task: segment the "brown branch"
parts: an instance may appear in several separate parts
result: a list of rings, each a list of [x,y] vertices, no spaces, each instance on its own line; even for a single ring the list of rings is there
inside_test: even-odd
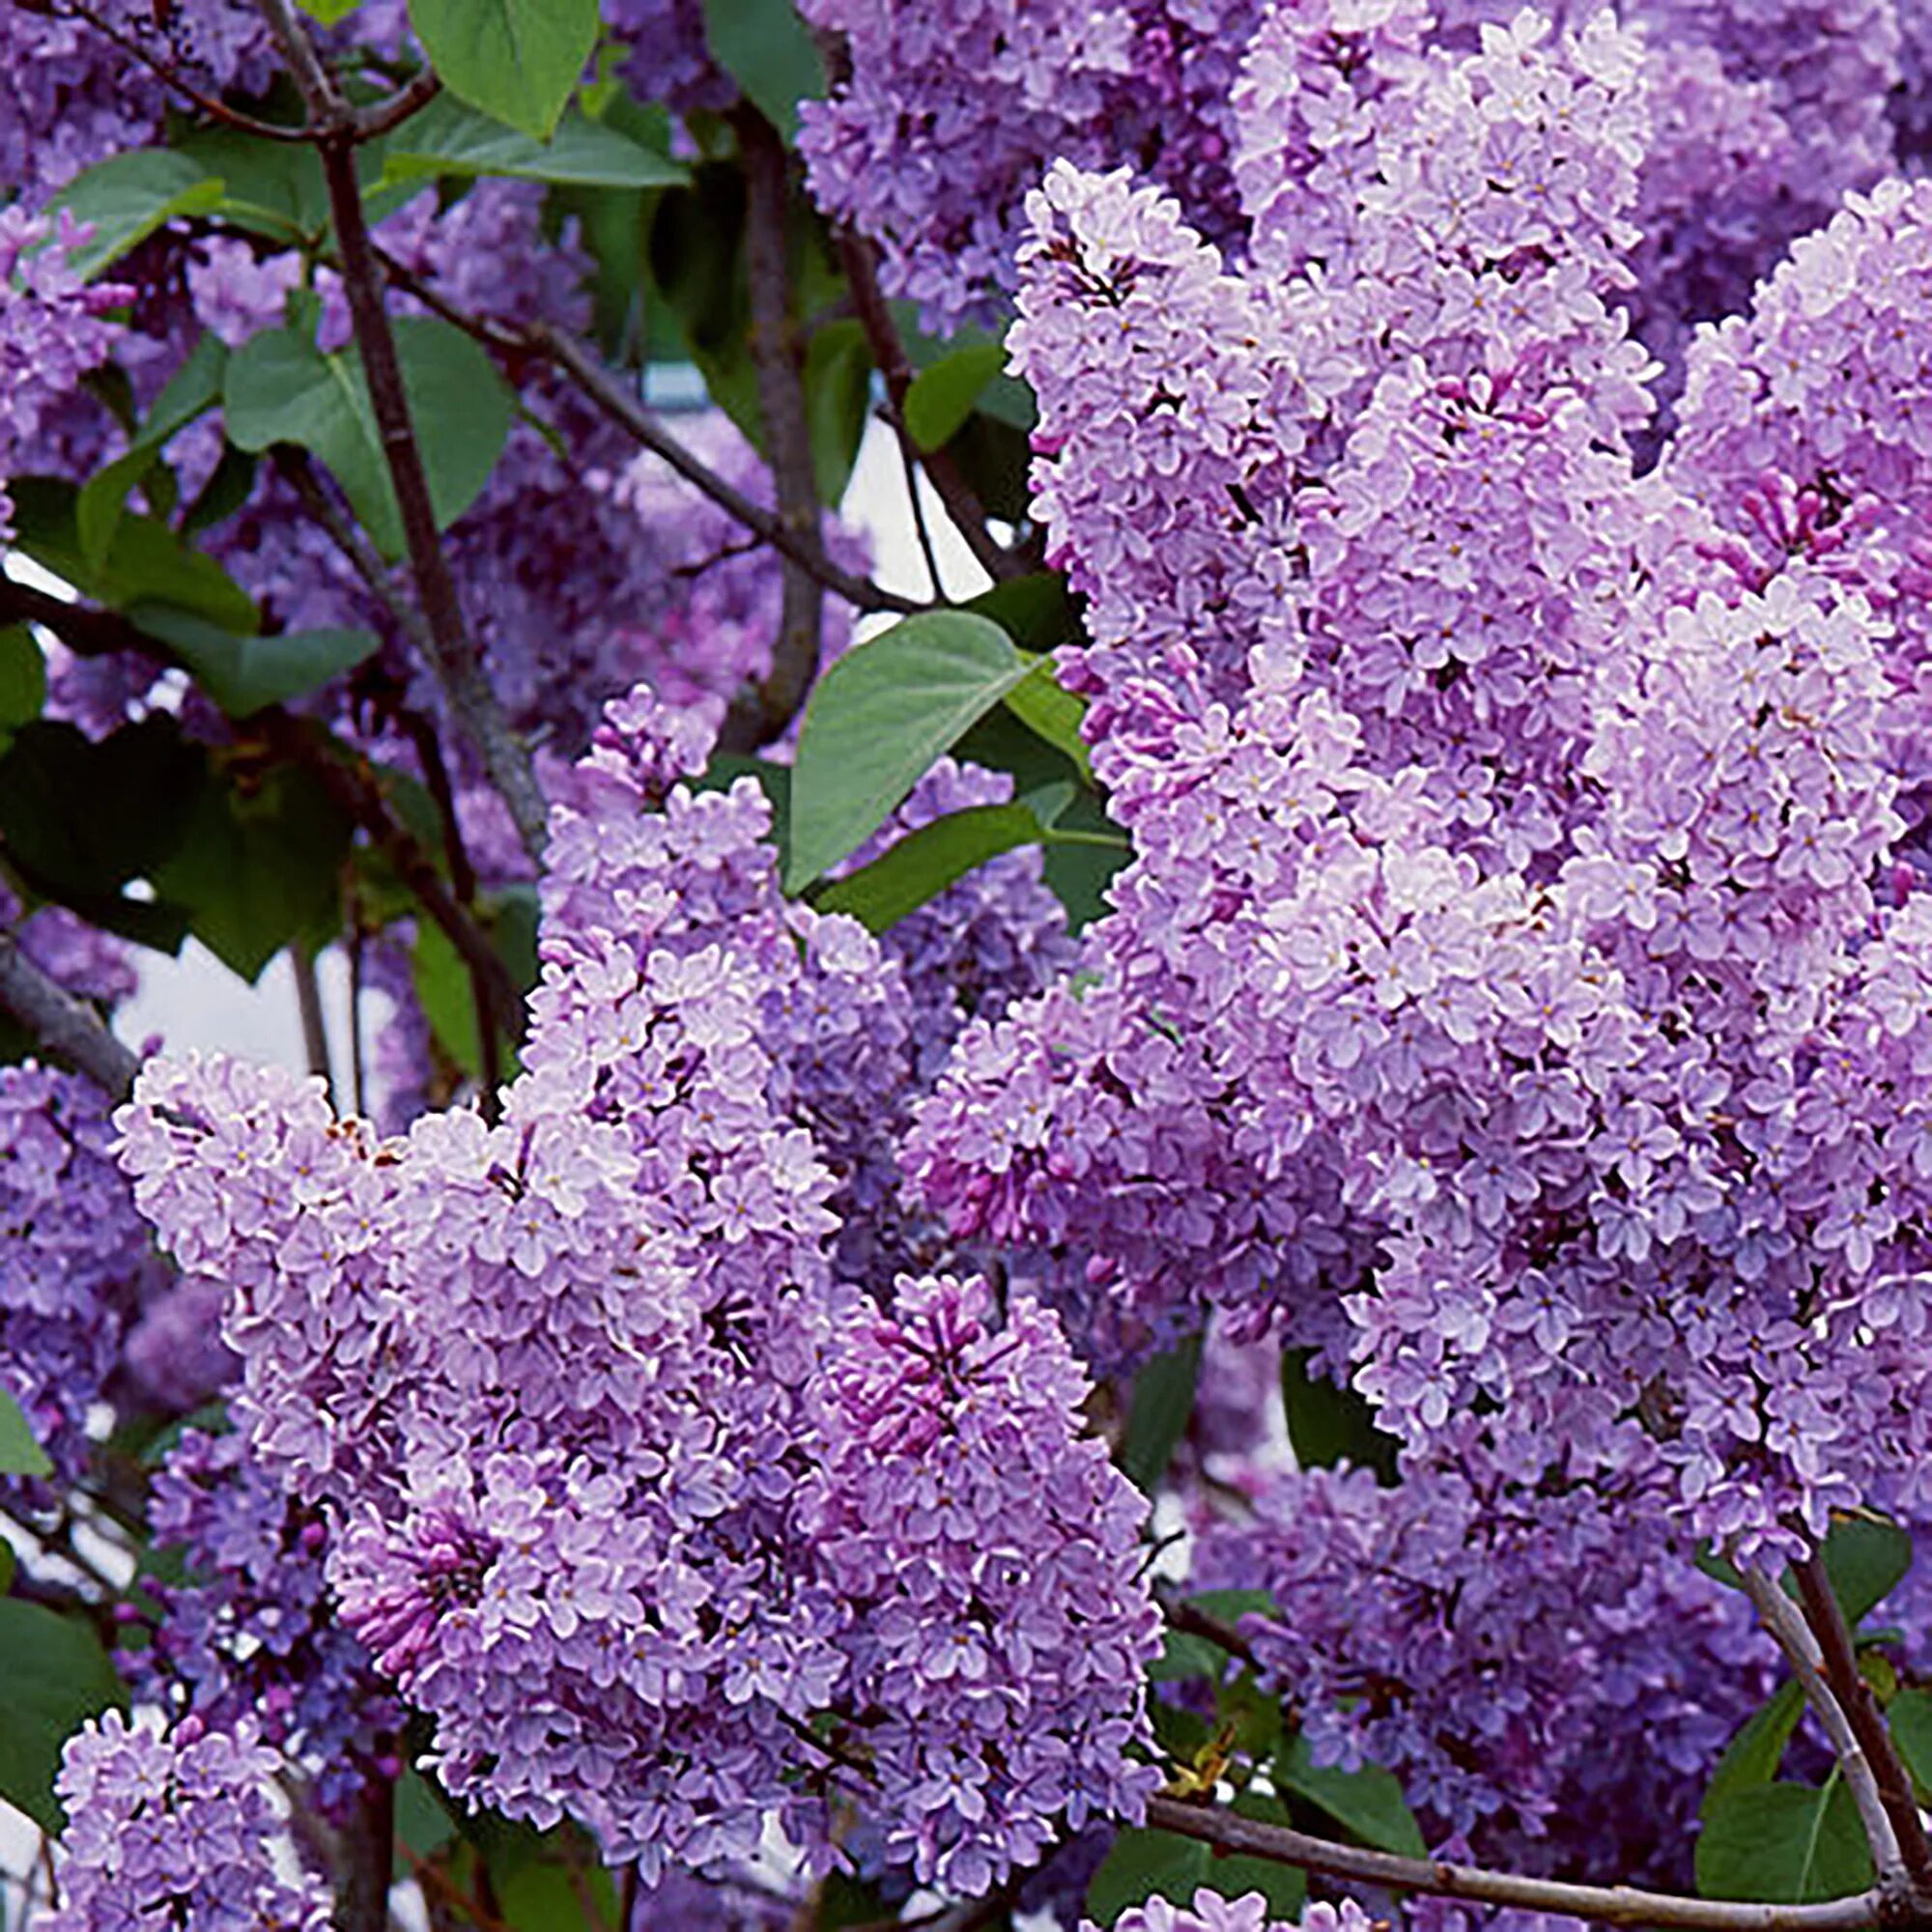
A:
[[[389,1922],[388,1902],[394,1856],[395,1827],[395,1788],[393,1780],[372,1770],[338,1838],[342,1868],[334,1922],[338,1932],[386,1932]]]
[[[494,353],[514,361],[533,358],[557,368],[592,405],[759,539],[807,571],[822,585],[860,611],[909,614],[931,608],[930,603],[905,598],[838,565],[823,550],[802,540],[777,514],[748,497],[672,437],[639,398],[625,389],[574,339],[541,321],[526,326],[506,325],[465,309],[379,246],[376,257],[390,284]]]
[[[478,1002],[479,1034],[487,1037],[497,1025],[519,1037],[522,1002],[509,971],[486,933],[454,898],[431,856],[390,811],[376,775],[358,759],[352,758],[315,724],[286,712],[270,710],[249,721],[262,728],[266,741],[280,754],[311,770],[345,815],[360,826],[461,956],[469,973]]]
[[[0,1004],[50,1055],[89,1077],[118,1101],[128,1098],[141,1059],[115,1037],[90,1004],[71,993],[22,952],[14,933],[0,931]]]
[[[1689,1898],[1620,1886],[1597,1887],[1499,1872],[1433,1860],[1419,1860],[1314,1837],[1289,1828],[1245,1818],[1228,1810],[1156,1797],[1149,1802],[1148,1824],[1208,1844],[1218,1852],[1253,1856],[1339,1878],[1390,1889],[1493,1904],[1607,1923],[1681,1929],[1685,1932],[1858,1932],[1880,1923],[1881,1898],[1877,1890],[1816,1905],[1780,1905]]]
[[[440,92],[440,79],[432,70],[426,69],[412,78],[387,101],[377,103],[360,111],[355,120],[355,134],[359,141],[373,140],[391,130],[422,108]]]
[[[1815,1553],[1793,1566],[1805,1620],[1817,1642],[1822,1670],[1870,1768],[1880,1803],[1895,1835],[1897,1856],[1914,1893],[1932,1918],[1932,1849],[1914,1795],[1910,1773],[1901,1761],[1887,1725],[1859,1668],[1854,1641],[1821,1558]]]
[[[211,120],[254,138],[296,145],[307,140],[305,130],[263,121],[235,109],[193,86],[177,68],[145,49],[134,37],[125,34],[92,7],[76,4],[68,11],[151,71],[166,86]]]
[[[749,342],[780,525],[813,554],[823,549],[811,436],[803,384],[803,352],[792,317],[792,289],[788,259],[788,153],[780,134],[756,107],[744,102],[733,112],[747,182],[746,245],[752,324]],[[822,586],[798,561],[788,558],[782,563],[782,614],[767,675],[734,695],[719,732],[719,748],[725,752],[753,753],[781,736],[802,706],[816,677],[822,649]]]
[[[867,239],[844,232],[838,239],[838,250],[852,295],[854,309],[885,384],[890,407],[889,419],[909,461],[916,459],[923,468],[951,520],[980,564],[997,582],[1024,574],[1028,564],[999,544],[987,527],[984,506],[950,454],[946,450],[925,451],[915,442],[905,419],[905,401],[915,377],[895,324],[879,284],[877,247]]]
[[[741,524],[859,611],[909,614],[930,608],[929,603],[904,597],[845,570],[777,517],[718,475],[669,435],[644,406],[616,384],[575,342],[541,324],[518,338],[520,344],[555,364],[598,409]]]
[[[275,450],[276,467],[296,491],[305,509],[335,544],[341,554],[422,657],[430,654],[431,644],[419,613],[401,596],[374,548],[325,489],[305,452],[286,446]],[[435,728],[421,714],[395,701],[384,707],[411,740],[441,822],[445,857],[457,900],[467,907],[474,901],[476,881],[462,833],[452,786]]]
[[[450,711],[479,754],[487,779],[503,798],[526,850],[540,864],[547,840],[547,808],[526,749],[508,723],[463,615],[460,599],[442,544],[385,302],[386,279],[369,233],[354,158],[361,127],[286,0],[257,0],[309,107],[308,134],[321,159],[353,327],[431,646],[430,662]]]
[[[1163,1617],[1171,1629],[1201,1637],[1226,1651],[1233,1657],[1253,1666],[1257,1662],[1252,1648],[1235,1626],[1200,1610],[1179,1600],[1170,1600],[1163,1597],[1159,1600]]]
[[[309,1071],[324,1080],[332,1107],[334,1103],[334,1090],[325,1017],[321,1000],[315,954],[298,943],[290,951],[300,1026]]]

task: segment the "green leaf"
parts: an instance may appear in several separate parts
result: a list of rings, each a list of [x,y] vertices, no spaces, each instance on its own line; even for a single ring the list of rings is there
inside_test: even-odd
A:
[[[553,132],[593,52],[600,25],[597,0],[409,0],[410,20],[438,73],[453,94],[486,114],[540,140]]]
[[[786,889],[795,892],[850,853],[882,823],[932,763],[973,724],[1027,676],[1031,668],[1001,628],[985,618],[953,610],[916,614],[841,657],[821,678],[806,710],[794,766]]]
[[[71,251],[70,259],[76,271],[88,280],[175,217],[210,213],[220,200],[224,184],[192,157],[170,149],[155,148],[118,154],[82,172],[56,199],[55,205],[93,228],[93,234]]]
[[[406,1768],[395,1785],[395,1826],[400,1844],[425,1860],[450,1844],[457,1837],[457,1826],[448,1803],[420,1772]],[[397,1876],[407,1876],[408,1864],[398,1852]]]
[[[480,1080],[482,1072],[482,1050],[472,981],[469,968],[443,930],[427,917],[420,917],[411,960],[412,983],[425,1019],[440,1047],[469,1080]]]
[[[903,408],[905,427],[921,449],[929,452],[942,448],[963,426],[987,385],[1005,370],[1006,351],[1002,343],[972,343],[944,356],[918,373],[906,394]]]
[[[294,936],[326,917],[339,896],[341,868],[350,849],[352,827],[312,772],[282,765],[250,785],[217,782],[206,786],[182,847],[153,880],[159,895],[189,909],[194,933],[236,973],[250,982]]]
[[[736,81],[745,98],[757,106],[789,145],[798,129],[797,102],[824,95],[826,85],[824,70],[811,35],[788,0],[704,0],[703,10],[708,43],[714,59]]]
[[[965,602],[962,608],[986,615],[1001,625],[1020,647],[1041,654],[1080,636],[1078,617],[1065,574],[1057,571],[1038,571],[995,584]]]
[[[0,734],[10,732],[39,717],[44,702],[46,684],[44,655],[30,627],[20,623],[0,628]]]
[[[812,902],[818,911],[853,915],[874,933],[882,933],[984,862],[1017,846],[1041,838],[1041,826],[1033,812],[1021,804],[968,808],[940,817],[905,836],[868,865],[814,893]]]
[[[1195,1891],[1213,1883],[1209,1869],[1214,1861],[1210,1848],[1197,1840],[1165,1831],[1128,1827],[1121,1830],[1089,1885],[1085,1905],[1087,1915],[1101,1928],[1110,1927],[1121,1914],[1156,1896],[1179,1904],[1190,1904]]]
[[[689,182],[690,170],[603,124],[570,113],[547,140],[538,140],[447,96],[440,96],[396,129],[386,145],[383,179],[385,183],[445,177],[501,176],[558,185],[626,188],[655,187]]]
[[[296,0],[301,11],[325,26],[332,26],[351,16],[361,4],[361,0]]]
[[[1064,753],[1089,785],[1094,782],[1088,749],[1079,729],[1087,708],[1085,700],[1062,687],[1050,661],[1040,660],[1021,682],[1006,696],[1006,705],[1042,740]]]
[[[1298,1919],[1306,1897],[1306,1874],[1299,1869],[1272,1861],[1237,1854],[1211,1861],[1209,1885],[1232,1900],[1259,1890],[1267,1902],[1267,1919]],[[1240,1817],[1286,1827],[1291,1823],[1286,1807],[1276,1799],[1250,1790],[1235,1797],[1230,1807]]]
[[[1278,1791],[1291,1792],[1316,1805],[1363,1844],[1403,1856],[1421,1858],[1427,1856],[1427,1844],[1394,1775],[1378,1765],[1367,1764],[1352,1772],[1316,1765],[1306,1738],[1298,1734],[1274,1757],[1274,1781]]]
[[[48,478],[20,478],[13,483],[16,546],[86,597],[121,611],[139,601],[162,602],[190,610],[231,629],[252,632],[260,624],[254,602],[213,559],[186,546],[165,522],[147,516],[122,516],[100,560],[91,561],[80,547],[77,523],[78,493],[71,485]]]
[[[1733,1735],[1716,1766],[1700,1806],[1700,1814],[1707,1814],[1713,1806],[1738,1791],[1771,1784],[1776,1778],[1786,1748],[1805,1707],[1803,1688],[1795,1678],[1786,1680]]]
[[[175,718],[156,714],[94,742],[67,722],[41,720],[19,728],[0,759],[0,840],[35,891],[82,910],[136,878],[150,875],[179,845],[201,787],[206,759],[200,749],[184,743]]]
[[[33,1603],[0,1599],[0,1655],[8,1666],[0,1674],[0,1795],[50,1833],[58,1833],[66,1820],[52,1788],[63,1744],[87,1719],[126,1698],[103,1646],[88,1625]]]
[[[240,718],[315,690],[338,674],[366,660],[380,645],[374,633],[349,629],[326,629],[268,636],[241,636],[166,606],[135,605],[128,614],[141,630],[166,643],[230,717]]]
[[[498,1886],[502,1918],[519,1932],[582,1932],[592,1922],[585,1912],[570,1871],[554,1863],[533,1863],[516,1871]],[[592,1867],[584,1873],[584,1882],[607,1926],[615,1917],[616,1899],[609,1875],[601,1867]]]
[[[305,448],[329,468],[379,548],[392,557],[404,549],[402,523],[360,360],[344,351],[324,353],[302,332],[287,328],[261,332],[231,355],[224,391],[228,433],[238,447],[257,452],[282,442]],[[510,392],[484,351],[465,333],[437,319],[409,318],[395,324],[398,355],[438,525],[444,527],[467,509],[486,484],[514,416]]]
[[[1850,1791],[1835,1778],[1823,1789],[1788,1782],[1765,1784],[1735,1791],[1707,1808],[1696,1845],[1695,1867],[1698,1890],[1706,1897],[1782,1903],[1813,1903],[1855,1894],[1873,1884],[1873,1865]]]
[[[1372,1407],[1354,1389],[1339,1387],[1324,1378],[1310,1377],[1307,1368],[1310,1350],[1285,1350],[1282,1363],[1282,1382],[1288,1429],[1297,1459],[1303,1466],[1329,1466],[1344,1461],[1373,1470],[1385,1486],[1396,1480],[1399,1442],[1376,1424]]]
[[[220,401],[227,351],[220,337],[205,331],[157,397],[144,424],[126,451],[80,488],[75,503],[76,535],[83,554],[96,569],[108,557],[129,490],[149,472],[171,437]]]
[[[1122,1469],[1143,1493],[1153,1495],[1181,1438],[1194,1406],[1202,1346],[1199,1336],[1151,1359],[1135,1375],[1126,1424],[1117,1458]]]
[[[1148,1669],[1150,1682],[1180,1682],[1200,1677],[1217,1681],[1224,1675],[1230,1662],[1230,1653],[1203,1635],[1170,1629],[1164,1633],[1162,1653]]]
[[[827,324],[812,334],[805,360],[803,382],[817,494],[822,502],[835,508],[844,496],[864,435],[869,405],[872,358],[860,323],[847,319]]]
[[[51,1474],[53,1465],[35,1436],[17,1401],[4,1387],[0,1387],[0,1475],[43,1477]]]
[[[1901,1691],[1892,1698],[1885,1714],[1895,1746],[1919,1793],[1921,1804],[1932,1791],[1932,1691],[1915,1689]]]
[[[207,174],[219,179],[221,190],[214,212],[226,222],[285,245],[318,242],[329,232],[330,213],[326,180],[317,152],[309,145],[270,140],[229,128],[213,127],[186,134],[176,147]]]
[[[1099,1928],[1109,1927],[1123,1911],[1156,1897],[1190,1906],[1195,1892],[1205,1887],[1232,1899],[1259,1890],[1266,1898],[1268,1919],[1297,1918],[1305,1898],[1306,1880],[1299,1869],[1243,1855],[1219,1857],[1204,1842],[1177,1833],[1142,1828],[1122,1828],[1089,1886],[1085,1911]],[[1287,1823],[1286,1812],[1275,1801],[1252,1792],[1236,1799],[1233,1808],[1240,1815],[1271,1823]]]
[[[1911,1536],[1895,1524],[1867,1515],[1836,1517],[1830,1527],[1820,1554],[1848,1624],[1854,1627],[1894,1588],[1911,1567],[1913,1548]]]

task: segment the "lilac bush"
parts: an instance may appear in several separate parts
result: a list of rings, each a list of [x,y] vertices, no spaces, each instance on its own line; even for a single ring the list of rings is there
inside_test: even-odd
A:
[[[0,19],[0,1796],[46,1839],[16,1902],[55,1929],[511,1932],[1043,1923],[1116,1932],[1513,1932],[1595,1921],[1829,1932],[1932,1917],[1932,1643],[1922,1543],[1932,1520],[1932,330],[1924,22],[1896,0],[1599,7],[1375,0],[675,1],[38,1]],[[285,961],[304,1066],[134,1036],[147,956],[193,943],[247,980]],[[891,472],[922,560],[911,587],[876,574],[852,476]]]

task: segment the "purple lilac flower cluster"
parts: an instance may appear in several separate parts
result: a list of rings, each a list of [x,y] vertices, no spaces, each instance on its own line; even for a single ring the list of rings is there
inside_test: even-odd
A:
[[[347,1624],[410,1700],[437,1719],[436,1769],[453,1793],[547,1824],[567,1808],[645,1873],[752,1854],[768,1814],[827,1858],[827,1798],[856,1799],[919,1868],[990,1885],[1067,1816],[1137,1809],[1148,1776],[1130,1766],[1152,1614],[1133,1551],[1142,1504],[1076,1429],[1083,1382],[1054,1324],[1018,1304],[996,1323],[978,1289],[914,1289],[894,1325],[829,1271],[839,1180],[820,1157],[808,1063],[843,1007],[906,1022],[902,982],[863,929],[782,902],[757,786],[696,795],[676,781],[702,762],[707,724],[639,693],[615,709],[554,810],[541,957],[524,1065],[496,1128],[467,1111],[422,1118],[397,1142],[331,1119],[316,1084],[223,1062],[151,1063],[121,1126],[139,1199],[182,1266],[229,1285],[228,1337],[245,1363],[240,1410],[261,1462],[321,1507],[330,1525],[326,1570]],[[846,1518],[847,1492],[870,1483],[898,1497],[930,1492],[941,1517]],[[1011,1490],[1023,1469],[1057,1500],[1024,1514]],[[952,1642],[917,1607],[952,1597]],[[920,1352],[936,1355],[931,1386],[903,1374]],[[998,1694],[961,1703],[963,1671]]]
[[[8,479],[21,473],[24,456],[40,434],[45,414],[76,386],[82,374],[101,362],[112,349],[118,331],[105,313],[127,298],[129,291],[113,284],[86,285],[71,265],[71,252],[86,232],[64,213],[57,222],[16,206],[0,208],[0,540],[12,532],[12,509],[5,492]]]
[[[0,1067],[0,1384],[19,1403],[35,1435],[64,1476],[72,1476],[86,1456],[88,1413],[113,1374],[123,1334],[146,1289],[158,1278],[150,1235],[112,1158],[106,1104],[90,1081],[30,1063]]]
[[[1157,1897],[1124,1912],[1113,1920],[1113,1932],[1368,1932],[1376,1922],[1353,1901],[1313,1904],[1295,1920],[1271,1919],[1265,1898],[1258,1891],[1232,1900],[1204,1887],[1196,1891],[1189,1906]],[[1102,1932],[1090,1921],[1083,1921],[1083,1932]]]
[[[1092,642],[1065,667],[1092,700],[1095,758],[1139,854],[1082,957],[1091,979],[970,1031],[916,1131],[911,1163],[956,1235],[1024,1241],[1116,1344],[1145,1346],[1196,1322],[1205,1300],[1324,1349],[1419,1451],[1470,1401],[1496,1403],[1499,1454],[1670,1475],[1647,1494],[1684,1529],[1755,1551],[1822,1533],[1834,1507],[1919,1508],[1925,1399],[1921,1145],[1929,1097],[1916,1069],[1927,920],[1898,865],[1925,741],[1889,715],[1896,692],[1917,690],[1918,647],[1848,500],[1856,488],[1910,503],[1910,374],[1888,388],[1864,372],[1923,352],[1909,327],[1925,227],[1915,191],[1858,205],[1767,289],[1762,331],[1831,315],[1831,371],[1875,429],[1834,432],[1850,481],[1822,480],[1800,449],[1758,494],[1762,571],[1712,570],[1742,540],[1675,480],[1694,461],[1727,474],[1780,459],[1732,382],[1750,333],[1700,344],[1678,454],[1640,479],[1617,440],[1634,411],[1612,242],[1643,130],[1617,102],[1641,77],[1605,28],[1553,42],[1525,25],[1423,63],[1430,99],[1502,102],[1471,123],[1561,140],[1568,201],[1597,213],[1524,243],[1517,212],[1471,256],[1449,218],[1461,148],[1444,138],[1416,165],[1443,197],[1388,324],[1360,333],[1397,287],[1366,242],[1357,278],[1311,263],[1283,285],[1232,274],[1154,191],[1060,169],[1037,200],[1016,351],[1041,395],[1039,505],[1090,605]],[[1704,459],[1733,418],[1748,453]],[[1367,396],[1348,417],[1322,409],[1323,390]],[[1395,338],[1403,359],[1378,368],[1367,345]]]
[[[1023,8],[976,0],[917,13],[816,0],[810,16],[843,39],[850,69],[825,103],[808,106],[806,148],[820,204],[881,240],[895,290],[951,318],[1013,288],[1024,194],[1056,157],[1092,169],[1121,162],[1176,196],[1191,224],[1234,254],[1264,267],[1290,231],[1306,256],[1326,257],[1350,228],[1350,206],[1365,186],[1376,200],[1375,230],[1430,199],[1423,173],[1383,163],[1380,122],[1427,51],[1467,52],[1482,26],[1512,22],[1518,0],[1357,0],[1179,7],[1128,0],[1101,9]],[[1917,10],[1885,0],[1746,7],[1704,0],[1634,0],[1617,11],[1642,74],[1651,126],[1629,156],[1641,181],[1619,248],[1628,271],[1615,297],[1668,373],[1663,394],[1675,395],[1691,323],[1733,311],[1792,242],[1922,144],[1925,94]],[[1554,183],[1506,167],[1495,185],[1520,212]],[[1557,25],[1581,28],[1611,14],[1589,1],[1542,9]],[[1272,175],[1269,194],[1253,191],[1258,163]]]
[[[1228,101],[1241,48],[1262,10],[1257,0],[1112,0],[1097,6],[1061,0],[957,0],[944,7],[902,8],[852,0],[804,0],[801,10],[815,29],[842,37],[850,71],[827,100],[804,103],[801,140],[814,196],[826,212],[873,235],[882,244],[894,291],[919,301],[930,322],[944,326],[982,303],[989,289],[1010,287],[1014,216],[1047,158],[1060,155],[1097,166],[1124,153],[1185,199],[1205,223],[1230,223],[1236,213],[1229,167],[1234,139]]]
[[[921,1880],[972,1895],[1040,1858],[1061,1829],[1137,1810],[1161,1780],[1153,1766],[1129,1763],[1130,1747],[1147,1738],[1137,1714],[1117,1698],[1159,1652],[1159,1615],[1138,1582],[1144,1505],[1095,1440],[1080,1436],[1079,1407],[1091,1390],[1053,1316],[1015,1294],[1001,1321],[984,1283],[943,1277],[902,1282],[891,1314],[863,1322],[829,1368],[821,1396],[819,1463],[801,1495],[802,1522],[853,1614],[850,1696],[880,1715],[864,1732],[874,1775],[895,1812],[886,1847]]]
[[[1656,1532],[1655,1474],[1607,1479],[1509,1463],[1467,1420],[1439,1431],[1430,1456],[1407,1459],[1400,1485],[1383,1489],[1367,1470],[1271,1471],[1245,1483],[1254,1520],[1206,1526],[1197,1548],[1200,1580],[1265,1590],[1275,1607],[1243,1623],[1265,1683],[1293,1700],[1317,1763],[1391,1767],[1435,1842],[1481,1828],[1485,1858],[1538,1871],[1577,1844],[1592,1844],[1592,1864],[1634,1883],[1683,1884],[1701,1773],[1773,1686],[1776,1654],[1739,1595],[1703,1577]]]
[[[393,1741],[404,1713],[376,1681],[367,1652],[340,1623],[324,1578],[325,1525],[261,1467],[242,1435],[185,1431],[153,1481],[149,1523],[156,1548],[177,1552],[188,1575],[185,1582],[143,1581],[161,1612],[148,1642],[123,1650],[123,1675],[138,1699],[192,1714],[213,1729],[230,1730],[252,1716],[265,1741],[311,1776],[318,1803],[327,1815],[342,1816],[374,1771],[394,1775]]]
[[[320,1879],[300,1872],[284,1833],[285,1808],[273,1790],[281,1760],[245,1718],[231,1730],[212,1729],[190,1716],[168,1730],[111,1712],[79,1730],[66,1747],[57,1787],[71,1821],[53,1855],[59,1904],[36,1920],[49,1932],[165,1932],[184,1925],[214,1932],[271,1925],[285,1932],[325,1932],[330,1921],[329,1891]]]

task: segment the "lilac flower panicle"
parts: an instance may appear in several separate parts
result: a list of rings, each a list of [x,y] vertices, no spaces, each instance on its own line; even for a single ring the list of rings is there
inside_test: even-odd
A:
[[[210,1728],[190,1716],[169,1730],[112,1711],[88,1722],[67,1743],[56,1786],[71,1820],[54,1850],[54,1874],[60,1902],[40,1920],[52,1932],[114,1932],[185,1925],[202,1932],[243,1932],[243,1928],[273,1926],[288,1932],[324,1932],[330,1922],[329,1893],[320,1879],[300,1872],[285,1834],[286,1807],[273,1788],[280,1760],[245,1717],[231,1730]]]

